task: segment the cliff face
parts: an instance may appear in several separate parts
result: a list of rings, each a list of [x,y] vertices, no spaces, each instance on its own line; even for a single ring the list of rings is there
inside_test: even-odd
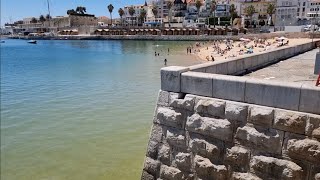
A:
[[[141,179],[200,179],[204,180],[221,179],[288,179],[299,180],[320,179],[320,115],[263,106],[201,96],[164,91],[160,91],[156,108]]]

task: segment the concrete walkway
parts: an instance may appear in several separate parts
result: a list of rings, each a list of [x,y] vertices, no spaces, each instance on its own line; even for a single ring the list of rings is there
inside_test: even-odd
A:
[[[280,62],[265,68],[256,71],[246,75],[245,76],[251,78],[249,77],[261,79],[272,80],[287,82],[297,82],[305,84],[315,85],[316,80],[318,76],[313,74],[314,70],[315,63],[316,53],[319,52],[319,49],[315,49],[299,55]]]

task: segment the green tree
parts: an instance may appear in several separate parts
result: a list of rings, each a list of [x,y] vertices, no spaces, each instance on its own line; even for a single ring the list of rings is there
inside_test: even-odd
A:
[[[254,14],[256,11],[253,5],[248,6],[246,9],[245,7],[245,12],[250,18],[251,23],[249,24],[252,24],[252,18]]]
[[[269,3],[267,8],[267,12],[271,19],[270,18],[271,24],[272,26],[273,24],[272,15],[275,13],[276,9],[275,4],[273,3]]]
[[[75,11],[79,14],[85,14],[86,10],[86,7],[80,6],[78,6]]]
[[[168,19],[169,23],[169,27],[170,26],[171,20],[171,11],[173,4],[173,2],[171,1],[167,1],[167,6],[169,13],[169,21]]]
[[[67,10],[67,14],[70,15],[74,15],[78,13],[73,9],[69,9],[71,10]]]
[[[121,8],[119,8],[118,12],[121,19],[121,25],[123,21],[122,22],[122,18],[124,14],[124,10]]]
[[[231,4],[229,11],[231,19],[231,21],[232,23],[234,19],[238,17],[238,16],[235,5],[233,4]]]
[[[45,17],[42,15],[40,15],[39,20],[42,24],[46,21]]]
[[[110,14],[111,20],[111,26],[112,24],[112,13],[114,8],[112,4],[109,4],[107,7]]]
[[[30,22],[33,23],[37,23],[37,19],[34,17],[32,17]]]
[[[131,6],[131,8],[130,6],[128,10],[130,17],[131,15],[131,21],[133,26],[133,21],[132,17],[135,13],[135,9]]]
[[[141,22],[141,24],[143,24],[147,13],[145,9],[141,9],[140,13],[140,17],[139,18]]]
[[[198,15],[198,17],[199,19],[200,9],[202,5],[201,1],[199,0],[197,0],[195,4],[195,5],[197,9]]]
[[[215,16],[216,6],[217,4],[215,0],[212,0],[211,3],[210,14],[214,13],[212,14],[214,14],[213,19],[214,17],[214,29],[216,24],[215,19],[216,19]]]

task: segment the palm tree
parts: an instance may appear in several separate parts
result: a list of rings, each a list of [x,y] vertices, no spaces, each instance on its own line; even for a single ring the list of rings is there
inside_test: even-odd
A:
[[[269,20],[271,21],[270,25],[273,25],[272,16],[275,12],[276,10],[275,4],[273,3],[269,3],[267,8],[267,12],[271,19]]]
[[[112,24],[112,12],[114,8],[112,4],[109,4],[107,7],[110,14],[111,20],[111,26]]]
[[[214,15],[214,29],[215,27],[215,23],[216,25],[215,21],[216,17],[215,19],[216,4],[216,2],[217,1],[213,0],[211,2],[210,14],[212,14],[213,11]]]
[[[231,26],[233,21],[233,20],[238,17],[238,15],[236,11],[235,5],[233,4],[231,4],[230,7],[229,11],[231,19]]]
[[[135,9],[131,6],[132,7],[129,7],[128,11],[131,17],[132,26],[133,26],[133,22],[132,17],[135,13]]]
[[[47,20],[53,19],[52,18],[48,13],[45,18]]]
[[[144,23],[144,19],[145,19],[147,13],[145,9],[141,9],[140,13],[140,17],[141,23],[142,25]]]
[[[42,24],[46,21],[45,17],[42,15],[40,15],[39,20]]]
[[[121,19],[121,26],[123,21],[122,20],[122,18],[124,14],[124,11],[121,7],[118,11],[119,15]]]
[[[199,19],[200,9],[202,5],[201,1],[199,0],[197,0],[195,4],[195,5],[197,9],[198,15],[198,17]]]
[[[254,14],[256,11],[253,5],[251,5],[246,8],[245,9],[246,14],[250,17],[251,24],[250,22],[251,25],[252,23],[252,18]]]
[[[172,1],[167,1],[167,7],[169,11],[169,25],[170,27],[171,17],[171,9],[173,5]]]
[[[37,19],[34,17],[33,16],[30,22],[33,23],[37,23]]]

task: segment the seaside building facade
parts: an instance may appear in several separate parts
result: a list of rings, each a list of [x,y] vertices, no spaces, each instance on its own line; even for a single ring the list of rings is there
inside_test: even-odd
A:
[[[298,2],[297,0],[277,0],[276,7],[276,18],[277,20],[275,24],[277,26],[290,26],[295,25],[297,24],[297,20]]]

